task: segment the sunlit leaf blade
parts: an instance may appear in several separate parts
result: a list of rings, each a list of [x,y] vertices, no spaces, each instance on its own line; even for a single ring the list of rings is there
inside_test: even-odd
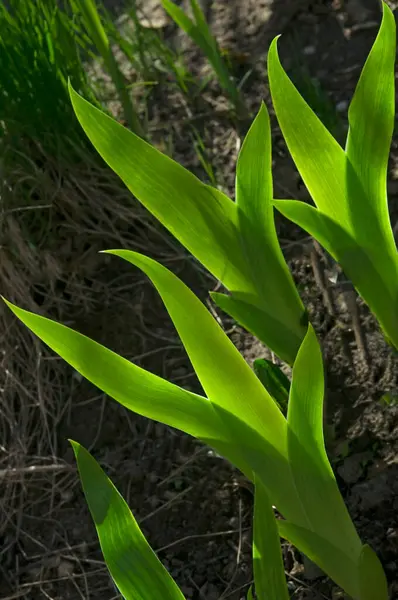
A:
[[[96,528],[102,552],[107,566],[115,584],[126,600],[153,600],[158,598],[164,600],[184,600],[184,596],[168,572],[158,559],[145,538],[127,504],[110,480],[93,457],[77,442],[71,441],[76,458],[80,477],[87,503]]]
[[[268,54],[268,75],[273,104],[278,121],[289,150],[305,184],[318,208],[342,224],[350,231],[351,225],[347,205],[345,175],[346,171],[346,159],[344,151],[301,96],[285,72],[280,62],[277,49],[277,39],[273,39]]]
[[[294,480],[307,517],[307,528],[317,533],[354,558],[359,558],[361,543],[339,491],[325,450],[323,434],[323,413],[324,377],[321,350],[313,328],[309,325],[307,334],[297,356],[293,371],[288,407],[288,452]],[[328,516],[325,520],[324,507],[328,506]]]
[[[365,544],[362,549],[360,560],[360,600],[388,600],[388,588],[385,574],[382,566],[377,556],[371,548]]]
[[[231,413],[265,438],[283,454],[285,450],[284,442],[285,420],[272,399],[261,384],[239,352],[207,309],[186,285],[170,271],[152,259],[132,251],[124,250],[112,250],[106,252],[120,257],[143,270],[156,287],[177,330],[206,394],[212,403]]]
[[[136,366],[97,343],[67,327],[7,303],[16,316],[41,339],[84,376],[124,406],[142,415],[180,429],[200,439],[233,463],[250,479],[257,473],[269,490],[269,495],[287,518],[303,524],[303,514],[292,479],[286,455],[286,422],[263,388],[259,395],[255,394],[255,399],[262,404],[262,418],[266,419],[268,414],[275,426],[272,433],[272,439],[268,440],[246,423],[247,398],[242,395],[243,383],[238,381],[236,397],[234,388],[236,359],[232,358],[232,364],[226,366],[230,381],[220,400],[214,398],[212,403],[205,398],[184,390]],[[226,360],[225,354],[220,360],[211,351],[213,345],[211,339],[205,367],[209,374],[213,368],[219,373],[221,363]],[[248,370],[247,375],[256,379],[257,385],[262,385],[232,345],[232,356],[235,351]],[[241,417],[236,417],[230,409],[239,408],[239,398]],[[197,330],[195,343],[200,344],[202,332]],[[278,413],[276,420],[271,418],[273,410]],[[268,402],[272,405],[270,411],[266,410]],[[227,356],[231,356],[231,349],[227,348]],[[220,328],[221,334],[229,341]],[[193,321],[192,314],[187,319]],[[171,280],[165,280],[168,286]],[[224,374],[220,380],[226,380]]]
[[[392,250],[396,252],[395,244],[391,228],[388,210],[386,182],[389,152],[394,125],[395,101],[394,85],[395,81],[394,66],[395,62],[396,30],[394,15],[386,3],[382,1],[383,17],[379,32],[363,69],[349,108],[349,131],[347,140],[346,151],[351,164],[360,180],[368,202],[372,205]]]
[[[274,204],[278,211],[312,235],[331,255],[343,268],[346,275],[353,283],[359,293],[377,317],[386,336],[394,346],[398,349],[398,311],[393,308],[398,306],[398,289],[394,291],[398,281],[398,277],[389,279],[387,283],[381,274],[388,260],[386,255],[382,255],[383,264],[379,265],[379,261],[373,262],[371,258],[373,250],[366,251],[367,249],[359,246],[355,239],[340,226],[319,210],[302,202],[290,200],[274,200]],[[372,237],[368,241],[372,245]]]
[[[233,446],[234,454],[232,460],[239,466],[246,463],[261,479],[269,492],[270,497],[284,515],[293,515],[294,522],[303,523],[303,512],[300,502],[292,500],[297,496],[289,466],[286,460],[286,421],[275,403],[239,352],[207,309],[183,282],[167,269],[155,261],[135,252],[124,250],[113,250],[107,252],[116,255],[139,267],[149,277],[159,293],[183,343],[197,375],[222,424],[230,435],[229,457]]]
[[[201,262],[228,288],[245,290],[245,285],[248,280],[245,274],[246,267],[243,260],[236,233],[237,223],[237,213],[235,204],[221,192],[204,184],[187,170],[93,106],[85,100],[70,87],[71,100],[76,114],[86,134],[104,160],[110,166],[142,204]]]
[[[254,600],[253,592],[252,589],[253,591],[253,586],[250,586],[249,591],[248,589],[247,600]]]
[[[186,32],[199,45],[200,39],[195,28],[195,23],[188,17],[184,11],[171,0],[161,0],[162,5],[163,7],[178,26]]]
[[[261,482],[256,479],[255,484],[254,512],[253,533],[253,567],[256,596],[258,600],[289,600],[289,596],[286,581],[278,528],[272,506],[266,491]]]
[[[315,563],[353,598],[363,600],[359,594],[358,567],[359,566],[358,557],[354,557],[348,553],[344,552],[329,541],[316,533],[283,520],[278,520],[277,523],[280,536],[284,538],[297,547],[311,560]]]
[[[322,222],[326,217],[343,231],[346,238],[352,238],[356,247],[341,252],[341,240],[328,231],[325,247],[333,254],[339,254],[337,260],[378,319],[387,339],[396,346],[398,342],[398,256],[389,218],[386,195],[386,171],[394,117],[394,83],[395,27],[394,18],[389,8],[383,4],[383,19],[379,34],[366,63],[350,109],[350,129],[347,145],[347,153],[340,147],[302,98],[284,71],[279,61],[275,39],[271,47],[268,59],[270,84],[273,101],[278,120],[289,149],[318,209],[323,213]],[[307,208],[302,210],[301,217],[313,219],[313,213]]]
[[[202,439],[222,438],[222,427],[210,403],[207,399],[185,390],[155,375],[148,372],[87,337],[59,323],[24,310],[7,302],[8,306],[21,321],[47,345],[56,352],[79,372],[102,390],[126,407],[142,415],[180,429]]]
[[[279,319],[277,314],[273,314],[268,313],[265,305],[263,310],[257,307],[255,299],[245,301],[248,296],[236,292],[229,296],[218,292],[211,292],[210,294],[217,306],[234,318],[250,332],[263,341],[283,360],[292,366],[302,340],[301,336],[295,334],[295,333]],[[304,315],[303,323],[307,322]]]
[[[223,308],[258,337],[283,359],[292,364],[305,333],[305,312],[281,253],[276,237],[270,196],[266,198],[259,194],[253,196],[254,208],[250,209],[250,190],[243,175],[237,177],[241,189],[240,200],[242,206],[239,219],[237,205],[218,190],[202,183],[192,174],[91,105],[71,89],[70,93],[76,114],[86,133],[100,154],[122,179],[132,192],[211,273],[221,281],[233,296],[233,301],[223,302]],[[262,134],[269,132],[268,117],[264,107],[256,127],[249,136],[241,158],[242,163],[250,162],[250,154],[263,144],[263,156],[269,155],[268,143]],[[261,245],[260,232],[253,243],[249,243],[250,233],[247,220],[254,223],[256,211],[260,222],[268,217],[268,223],[260,229],[262,233],[267,235],[265,246]],[[255,167],[259,171],[250,185],[254,189],[254,184],[262,185],[262,178],[271,178],[271,166],[266,158]],[[256,255],[261,257],[262,272],[254,278],[253,271],[249,266],[251,260],[257,265]],[[249,253],[245,255],[242,243],[243,238],[248,241]],[[243,298],[249,301],[247,306],[240,303]],[[265,286],[257,284],[262,281],[270,282]],[[266,206],[262,208],[262,200],[266,200]]]
[[[133,104],[132,98],[127,89],[125,80],[123,75],[114,56],[112,48],[106,32],[102,24],[95,0],[71,0],[72,11],[81,15],[82,21],[86,29],[90,40],[90,44],[94,43],[98,52],[101,56],[107,70],[113,81],[123,108],[125,119],[129,125],[137,135],[143,136],[143,131],[137,113]]]
[[[299,440],[303,449],[317,461],[321,469],[333,476],[333,473],[325,449],[323,431],[323,411],[324,381],[323,364],[321,350],[313,326],[309,324],[307,333],[298,353],[293,370],[289,399],[287,420],[289,427],[289,432],[295,433],[295,438]]]
[[[281,322],[286,328],[291,329],[291,336],[303,340],[306,329],[303,320],[305,310],[297,291],[291,274],[287,266],[278,241],[274,220],[272,174],[271,137],[269,118],[266,107],[263,103],[246,136],[238,157],[236,177],[236,198],[241,236],[249,271],[268,313]]]

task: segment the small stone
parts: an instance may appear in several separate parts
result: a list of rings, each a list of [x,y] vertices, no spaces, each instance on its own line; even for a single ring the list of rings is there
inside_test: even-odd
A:
[[[340,100],[336,105],[336,111],[340,113],[344,113],[347,110],[349,103],[347,100]]]
[[[316,49],[315,46],[311,45],[310,45],[303,48],[303,54],[307,56],[311,56],[315,54],[316,53]]]

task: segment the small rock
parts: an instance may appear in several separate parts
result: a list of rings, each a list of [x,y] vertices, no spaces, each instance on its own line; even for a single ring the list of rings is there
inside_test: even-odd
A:
[[[343,113],[347,110],[349,103],[347,100],[340,100],[336,105],[336,111],[339,113]]]
[[[310,45],[303,48],[303,54],[307,56],[311,56],[315,54],[316,53],[316,49],[315,46]]]

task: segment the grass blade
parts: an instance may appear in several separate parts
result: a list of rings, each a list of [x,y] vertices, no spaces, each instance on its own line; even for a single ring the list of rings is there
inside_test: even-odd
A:
[[[289,600],[289,596],[286,581],[278,528],[272,506],[266,491],[261,482],[255,480],[254,512],[253,535],[253,565],[256,596],[257,600]]]
[[[184,596],[168,572],[161,563],[147,542],[127,504],[96,461],[79,443],[71,441],[77,462],[80,478],[88,506],[96,528],[101,548],[107,567],[116,586],[126,600],[151,600],[158,598],[164,600],[184,600]]]
[[[82,14],[84,24],[90,37],[100,54],[117,90],[120,100],[122,104],[125,118],[131,129],[139,136],[144,137],[144,133],[138,115],[128,91],[124,77],[116,61],[107,35],[100,18],[96,5],[95,0],[72,0],[72,6],[76,12],[77,8]]]
[[[237,87],[234,83],[230,75],[229,70],[223,59],[216,40],[212,34],[201,9],[198,0],[190,0],[193,15],[195,20],[190,19],[180,7],[175,4],[172,0],[161,0],[163,6],[166,11],[175,22],[199,47],[206,56],[214,71],[221,86],[226,92],[240,114],[244,112],[244,106]]]

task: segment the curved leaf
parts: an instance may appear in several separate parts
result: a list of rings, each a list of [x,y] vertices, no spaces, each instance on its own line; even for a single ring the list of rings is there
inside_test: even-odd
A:
[[[290,331],[291,339],[301,342],[305,336],[306,327],[303,321],[305,310],[281,250],[277,237],[274,219],[272,177],[271,136],[268,112],[263,103],[246,136],[238,157],[236,177],[236,200],[238,208],[238,217],[242,242],[248,266],[254,285],[263,301],[264,311],[283,327]]]
[[[87,337],[61,324],[17,307],[6,301],[7,305],[22,322],[45,343],[62,357],[80,373],[106,393],[128,408],[142,415],[180,429],[196,437],[216,440],[222,437],[222,426],[210,403],[207,399],[185,390],[141,368]]]
[[[230,289],[246,289],[247,279],[245,273],[246,268],[238,245],[236,205],[220,191],[204,184],[190,172],[83,99],[70,85],[70,95],[75,112],[85,132],[94,146],[105,161],[115,172],[143,205],[203,264]]]
[[[389,152],[394,126],[395,100],[394,86],[395,80],[394,66],[395,62],[396,28],[394,15],[386,3],[382,1],[383,15],[382,22],[377,36],[363,69],[348,111],[349,127],[346,148],[347,156],[361,183],[368,202],[371,204],[392,249],[396,254],[396,249],[389,216],[388,208],[386,182]]]
[[[386,193],[386,178],[389,146],[391,141],[394,118],[394,101],[395,20],[391,10],[383,2],[383,18],[379,33],[366,62],[349,111],[350,126],[346,153],[334,139],[300,95],[284,71],[278,57],[276,40],[272,43],[268,57],[269,77],[272,97],[279,124],[290,151],[300,173],[310,192],[317,207],[334,225],[323,229],[326,250],[339,255],[337,260],[378,319],[388,339],[396,346],[398,342],[398,255],[389,217]],[[301,217],[314,219],[310,209],[302,209]],[[344,246],[349,237],[355,245],[347,251]],[[337,226],[343,233],[343,240],[337,234]]]
[[[278,211],[312,235],[331,255],[342,267],[346,275],[353,283],[358,292],[377,317],[386,336],[397,349],[398,347],[398,298],[398,276],[390,278],[386,281],[382,275],[379,261],[372,261],[373,248],[362,247],[357,244],[356,240],[341,227],[318,209],[302,202],[290,200],[275,200],[274,204]],[[388,257],[384,254],[383,259],[384,263],[388,262]],[[372,245],[373,239],[369,237],[369,244]]]
[[[360,600],[388,600],[389,595],[387,582],[385,574],[381,564],[377,556],[371,548],[371,547],[365,544],[362,549],[360,561]]]
[[[231,316],[251,333],[263,341],[283,360],[292,366],[302,340],[300,336],[295,334],[290,328],[280,321],[277,314],[269,314],[266,309],[257,308],[254,298],[252,302],[246,295],[236,292],[229,295],[217,292],[210,292],[210,296],[219,308]],[[307,319],[304,314],[302,321],[305,326]]]
[[[183,343],[197,375],[210,401],[214,404],[234,415],[271,443],[283,455],[286,449],[285,442],[286,422],[276,405],[241,355],[206,308],[187,286],[170,271],[152,259],[132,251],[124,250],[111,250],[106,252],[120,257],[143,270],[152,281],[160,295]]]
[[[361,543],[338,488],[325,450],[323,432],[323,413],[324,377],[321,350],[313,328],[309,325],[307,334],[301,347],[294,365],[288,405],[288,452],[293,476],[303,508],[307,517],[307,528],[317,533],[358,561],[361,549]],[[325,519],[324,509],[327,505],[328,515]]]
[[[107,566],[115,584],[126,600],[153,600],[157,598],[164,600],[184,600],[184,596],[168,572],[161,563],[147,542],[127,504],[110,480],[93,457],[77,442],[71,441],[75,455],[82,485],[88,506],[96,528],[102,552]]]
[[[253,531],[253,566],[256,596],[257,600],[289,600],[289,595],[287,587],[278,529],[273,509],[265,488],[260,481],[255,480],[254,514]]]
[[[358,569],[359,564],[350,554],[344,552],[316,533],[283,520],[278,520],[277,523],[280,536],[284,538],[301,550],[307,557],[315,563],[353,598],[360,599],[359,592]]]
[[[277,37],[271,44],[268,54],[268,74],[273,106],[286,143],[303,180],[318,208],[350,231],[351,225],[348,208],[345,177],[346,171],[346,157],[344,151],[338,143],[305,101],[285,72],[280,62],[277,47]]]

